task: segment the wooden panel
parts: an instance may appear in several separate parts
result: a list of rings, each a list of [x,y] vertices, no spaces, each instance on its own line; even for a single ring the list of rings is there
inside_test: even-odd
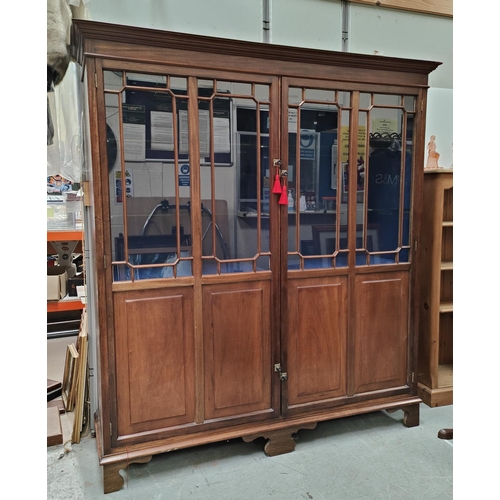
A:
[[[444,187],[443,198],[443,220],[449,222],[453,222],[453,193],[452,178],[449,174],[445,177],[449,177],[443,183]]]
[[[422,222],[421,244],[418,254],[420,273],[420,288],[421,306],[419,314],[418,381],[422,386],[432,390],[439,388],[439,363],[452,364],[453,354],[452,322],[453,316],[453,171],[449,169],[424,170],[424,208]]]
[[[432,389],[424,385],[419,383],[418,386],[418,395],[422,400],[425,404],[431,407],[437,407],[449,405],[453,404],[453,388],[451,387]]]
[[[142,291],[119,293],[115,294],[115,333],[117,398],[119,411],[118,419],[119,435],[194,422],[194,390],[193,293],[191,288],[184,287],[173,289]]]
[[[384,7],[417,12],[440,15],[448,17],[453,17],[453,0],[351,0],[352,3],[359,3],[379,6],[380,7]]]
[[[438,364],[453,364],[453,313],[440,313],[439,340],[439,349]]]
[[[72,24],[72,50],[76,60],[81,64],[85,55],[98,54],[102,57],[123,57],[127,60],[152,63],[168,63],[191,68],[220,69],[274,75],[316,77],[323,78],[327,75],[351,81],[360,81],[364,80],[386,84],[394,82],[394,71],[398,71],[397,79],[401,85],[405,80],[408,84],[427,85],[428,74],[441,63],[437,62],[338,52],[244,41],[178,33],[105,23],[78,19]]]
[[[271,409],[271,375],[272,371],[270,321],[270,282],[250,282],[204,286],[203,295],[204,337],[205,347],[205,415],[206,419],[239,415]]]
[[[452,270],[446,270],[444,271],[440,271],[440,298],[439,303],[442,304],[445,302],[453,303],[453,274]]]
[[[60,416],[58,408],[54,407],[47,407],[47,447],[48,447],[64,443],[63,442],[63,434],[61,425]]]
[[[346,349],[347,327],[347,291],[346,278],[290,280],[288,292],[289,315],[288,353],[287,371],[288,375],[288,406],[333,398],[346,395]]]
[[[447,262],[453,262],[453,226],[443,226],[442,230],[443,232],[442,237],[441,260]]]
[[[408,321],[408,273],[404,272],[357,276],[355,283],[354,308],[355,331],[354,338],[354,394],[359,393],[396,387],[401,387],[407,384]]]

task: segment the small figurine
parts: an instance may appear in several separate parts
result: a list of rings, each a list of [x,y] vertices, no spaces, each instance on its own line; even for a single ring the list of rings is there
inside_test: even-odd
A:
[[[432,135],[429,142],[427,146],[427,150],[428,154],[427,163],[425,169],[433,169],[440,168],[438,164],[438,160],[440,156],[436,149],[435,139],[435,135]]]

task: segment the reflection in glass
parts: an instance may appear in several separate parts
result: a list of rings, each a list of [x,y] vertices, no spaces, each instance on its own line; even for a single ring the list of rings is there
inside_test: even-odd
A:
[[[360,103],[359,105],[360,109],[367,109],[371,107],[372,103],[372,94],[368,93],[360,93]]]
[[[347,179],[349,124],[350,111],[341,106],[349,106],[351,94],[330,89],[289,88],[288,126],[288,172],[287,183],[289,203],[288,216],[288,270],[340,267],[347,265],[347,199],[342,199],[342,191],[346,192],[347,185],[342,183]],[[315,258],[322,255],[329,256],[324,258]],[[341,223],[345,229],[342,233]]]
[[[269,86],[238,82],[217,82],[217,94],[199,99],[200,115],[205,109],[207,114],[207,127],[205,132],[200,119],[200,149],[204,135],[208,135],[209,151],[201,171],[201,194],[204,205],[210,208],[210,214],[204,214],[202,241],[203,274],[220,274],[238,272],[253,272],[268,271],[270,267],[269,222],[271,162],[269,156]],[[237,169],[223,167],[231,166],[233,150]],[[235,137],[230,130],[234,125],[236,130]],[[229,91],[228,97],[219,94]],[[230,113],[233,105],[236,113]]]
[[[116,238],[124,234],[124,218],[122,201],[124,184],[122,180],[121,156],[122,146],[122,140],[120,132],[120,109],[119,105],[121,94],[117,93],[116,94],[105,92],[106,114],[107,143],[106,154],[106,159],[109,176],[110,221],[111,229],[111,240],[112,244],[113,260],[125,260],[117,257]],[[121,74],[106,71],[104,74],[104,79],[108,88],[121,88]],[[125,275],[126,266],[119,266],[120,275]],[[127,174],[127,170],[125,170],[125,177]],[[123,254],[118,256],[123,258]]]
[[[289,90],[289,95],[288,100],[289,104],[299,104],[303,101],[302,94],[302,89],[300,88],[290,87]]]
[[[132,280],[174,278],[192,275],[189,148],[183,144],[187,121],[188,102],[186,96],[186,78],[131,73],[127,73],[125,85],[115,94],[106,94],[107,122],[116,132],[119,153],[123,152],[123,161],[118,153],[116,162],[110,173],[110,205],[113,254],[115,280]],[[113,72],[104,77],[110,82],[120,76]],[[162,162],[149,162],[155,158],[162,159]],[[165,86],[172,85],[176,88],[169,89]]]
[[[217,81],[217,92],[221,92],[228,93],[235,95],[249,96],[249,97],[253,95],[252,90],[252,83],[240,82]]]
[[[415,104],[416,100],[414,96],[404,96],[404,107],[406,111],[410,112],[414,112],[415,110]]]
[[[384,94],[380,94],[376,93],[378,94],[373,94],[373,105],[378,106],[382,105],[383,106],[401,106],[402,102],[402,96],[398,95]]]
[[[305,89],[305,100],[309,102],[313,101],[332,102],[336,102],[336,94],[334,90],[309,89]]]
[[[376,239],[367,239],[366,249],[370,252],[368,263],[369,265],[409,261],[409,217],[411,201],[411,183],[413,116],[401,105],[405,104],[413,110],[414,98],[410,97],[381,95],[374,94],[373,102],[378,104],[369,111],[368,117],[360,116],[360,120],[366,120],[370,128],[367,189],[368,188],[366,217],[367,225],[365,236],[371,231],[376,231]],[[380,103],[395,107],[382,107]]]
[[[103,71],[104,83],[104,87],[106,91],[118,91],[122,89],[123,83],[123,73],[120,71]]]
[[[258,100],[262,102],[265,101],[269,101],[269,86],[267,85],[257,85],[259,84],[255,85],[255,96]]]
[[[214,85],[214,81],[212,80],[205,80],[199,79],[198,82],[198,95],[201,96],[211,96],[213,93]]]
[[[131,72],[127,72],[126,75],[127,80],[127,84],[131,86],[141,86],[145,83],[152,83],[161,87],[166,88],[167,86],[167,78],[165,75],[151,74],[140,74]]]

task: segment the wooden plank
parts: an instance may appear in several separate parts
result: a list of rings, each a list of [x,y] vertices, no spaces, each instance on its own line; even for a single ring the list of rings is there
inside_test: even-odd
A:
[[[56,390],[61,388],[61,384],[62,385],[60,381],[53,380],[51,379],[47,379],[47,392],[52,392]]]
[[[439,389],[452,388],[453,386],[453,364],[438,365],[438,381]]]
[[[63,381],[62,398],[67,411],[73,411],[76,387],[76,370],[78,355],[75,345],[73,343],[67,346],[65,364],[63,376]]]
[[[440,314],[441,313],[446,313],[453,312],[453,302],[442,302],[439,307]]]
[[[427,406],[432,407],[436,407],[449,405],[453,405],[453,387],[442,388],[438,389],[431,389],[427,386],[418,382],[418,395]]]
[[[47,407],[47,445],[48,447],[63,443],[63,439],[62,430],[59,411],[57,407]]]
[[[66,412],[63,400],[60,398],[47,402],[47,408],[54,407],[56,407],[58,410],[60,414],[64,414]]]
[[[77,342],[77,346],[78,356],[76,365],[76,371],[75,375],[76,379],[76,394],[74,408],[74,422],[72,436],[72,443],[78,444],[80,440],[83,421],[83,415],[84,407],[87,366],[88,335],[86,310],[84,310],[82,314],[80,333]]]
[[[357,3],[389,8],[438,15],[448,17],[453,17],[453,0],[351,0],[351,3]]]

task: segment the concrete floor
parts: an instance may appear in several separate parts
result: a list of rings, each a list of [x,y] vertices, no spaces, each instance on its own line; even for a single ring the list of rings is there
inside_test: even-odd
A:
[[[263,451],[264,439],[246,443],[239,439],[154,456],[148,464],[133,464],[123,472],[124,486],[119,492],[103,494],[102,471],[98,463],[95,439],[88,435],[78,444],[59,445],[47,448],[47,498],[51,500],[112,499],[130,500],[177,499],[258,500],[270,497],[277,500],[372,500],[376,499],[413,500],[444,500],[453,498],[453,441],[438,439],[437,434],[441,428],[453,427],[453,406],[430,408],[421,403],[419,427],[405,428],[402,423],[403,414],[400,410],[390,414],[383,411],[319,423],[316,429],[299,431],[295,452],[274,457],[267,457]],[[63,420],[64,426],[71,417],[69,413]]]
[[[453,441],[438,439],[437,434],[440,429],[453,427],[453,406],[433,408],[420,404],[420,426],[406,429],[402,424],[403,412],[399,410],[391,414],[382,411],[319,423],[315,430],[300,430],[297,436],[297,445],[294,452],[274,457],[267,457],[263,450],[265,442],[263,438],[247,444],[239,439],[156,455],[148,464],[133,464],[125,471],[121,471],[125,481],[121,491],[103,494],[102,470],[98,463],[96,441],[90,434],[82,438],[80,443],[71,445],[73,413],[62,414],[63,444],[47,448],[47,500],[113,499],[128,500],[198,499],[203,500],[259,500],[271,497],[277,500],[436,500],[453,499]],[[62,381],[66,346],[76,338],[48,339],[47,348],[47,377]]]

